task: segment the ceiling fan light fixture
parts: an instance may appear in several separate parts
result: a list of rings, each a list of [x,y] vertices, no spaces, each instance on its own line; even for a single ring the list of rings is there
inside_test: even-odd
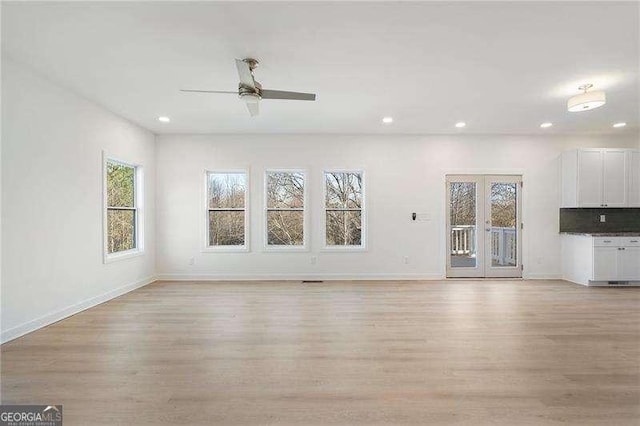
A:
[[[606,101],[606,96],[605,92],[601,90],[588,92],[588,90],[594,86],[591,84],[586,84],[579,87],[579,90],[583,90],[583,93],[572,97],[568,100],[567,106],[568,112],[577,112],[591,110],[605,105]]]

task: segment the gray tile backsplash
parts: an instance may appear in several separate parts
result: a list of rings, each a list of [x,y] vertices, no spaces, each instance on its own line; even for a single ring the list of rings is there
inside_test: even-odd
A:
[[[560,208],[559,232],[588,233],[611,232],[640,232],[640,208]],[[600,215],[605,215],[606,220],[604,223],[600,221]]]

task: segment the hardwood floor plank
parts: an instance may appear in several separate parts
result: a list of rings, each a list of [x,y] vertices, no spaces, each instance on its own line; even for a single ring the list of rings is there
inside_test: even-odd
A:
[[[468,280],[435,282],[399,281],[356,282],[348,281],[302,284],[295,282],[157,282],[1,346],[1,398],[3,403],[63,403],[66,425],[107,424],[172,425],[179,424],[334,424],[504,424],[533,425],[588,424],[636,425],[640,423],[640,292],[630,288],[588,288],[558,281]]]

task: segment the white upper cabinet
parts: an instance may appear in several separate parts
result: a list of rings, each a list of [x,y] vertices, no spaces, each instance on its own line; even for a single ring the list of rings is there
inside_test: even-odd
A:
[[[561,207],[626,207],[632,205],[633,196],[632,191],[636,190],[636,204],[640,206],[640,184],[638,175],[632,183],[633,174],[639,175],[638,166],[633,172],[633,161],[640,162],[637,152],[626,149],[598,149],[583,149],[564,152],[561,158],[562,176]]]
[[[578,164],[577,173],[578,183],[577,181],[578,205],[581,207],[600,207],[604,204],[602,199],[603,183],[603,155],[602,150],[596,149],[587,149],[578,151]]]
[[[629,207],[640,207],[640,150],[634,150],[629,153]]]
[[[627,161],[630,151],[619,149],[605,149],[603,152],[603,201],[605,207],[624,207],[628,206],[628,180]]]

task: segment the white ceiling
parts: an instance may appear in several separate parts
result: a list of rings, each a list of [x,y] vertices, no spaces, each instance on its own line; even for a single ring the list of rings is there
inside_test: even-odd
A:
[[[99,3],[2,3],[2,53],[31,66],[60,84],[157,133],[388,133],[525,133],[614,132],[610,124],[625,120],[629,125],[616,133],[637,131],[639,108],[639,3],[563,2],[335,3],[280,2],[232,3],[179,2]],[[255,57],[262,61],[255,75],[265,88],[317,92],[317,102],[262,101],[260,117],[250,118],[243,103],[233,95],[181,94],[180,88],[236,90],[238,79],[233,58]],[[607,91],[608,103],[598,110],[571,114],[566,111],[566,101],[584,81]],[[453,124],[461,119],[469,124],[465,130],[454,129]],[[381,116],[394,116],[393,125],[381,125]],[[159,115],[171,116],[171,124],[158,123]],[[537,126],[546,120],[555,124],[545,131]]]

